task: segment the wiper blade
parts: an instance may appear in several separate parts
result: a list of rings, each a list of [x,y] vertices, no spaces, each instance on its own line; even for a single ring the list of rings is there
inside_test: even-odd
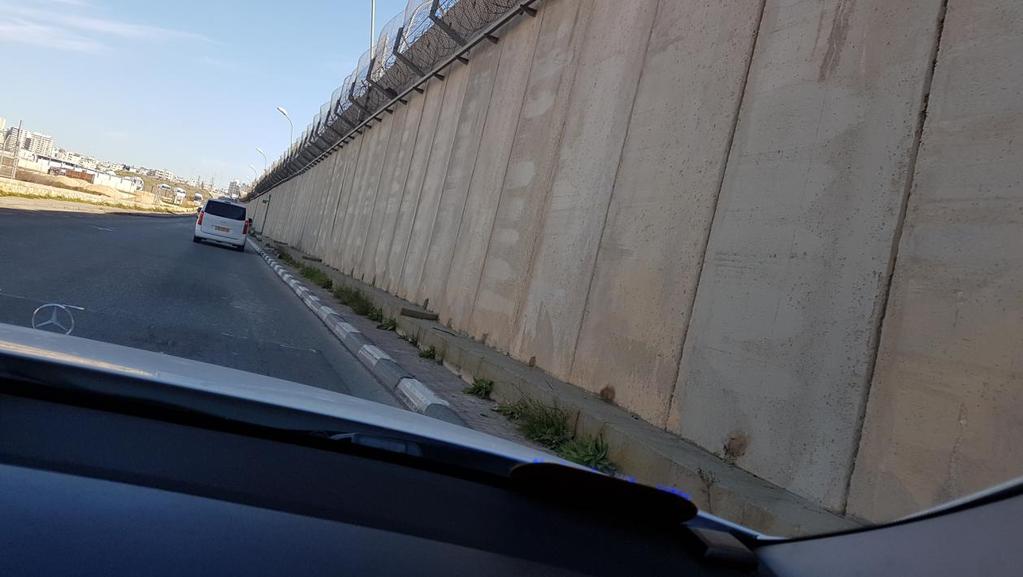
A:
[[[397,437],[353,432],[343,432],[339,433],[326,431],[309,433],[315,436],[320,436],[332,441],[345,442],[355,445],[417,457],[422,457],[424,453],[420,443]]]

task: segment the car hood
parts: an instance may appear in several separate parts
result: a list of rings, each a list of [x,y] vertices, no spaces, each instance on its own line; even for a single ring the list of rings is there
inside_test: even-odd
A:
[[[419,414],[315,387],[178,357],[97,341],[0,323],[0,376],[38,379],[38,374],[28,374],[25,362],[13,363],[16,359],[46,368],[46,374],[53,375],[62,368],[99,372],[114,376],[125,377],[160,388],[172,388],[203,392],[223,398],[268,404],[420,436],[525,462],[546,461],[577,467],[579,466],[538,450]]]

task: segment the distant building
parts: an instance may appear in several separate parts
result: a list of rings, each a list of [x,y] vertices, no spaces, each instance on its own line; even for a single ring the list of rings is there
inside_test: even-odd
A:
[[[26,131],[23,141],[22,147],[33,154],[45,156],[53,156],[53,140],[51,136],[39,133]]]
[[[23,150],[36,155],[52,157],[54,153],[53,140],[51,136],[20,129],[16,127],[14,127],[0,131],[3,136],[3,150],[12,153],[19,150]]]
[[[4,132],[3,145],[3,151],[11,153],[15,153],[23,148],[24,133],[25,131],[16,127],[11,127]]]
[[[166,170],[158,169],[151,169],[148,171],[148,175],[155,178],[167,181],[171,181],[176,180],[176,176],[171,172]]]
[[[3,134],[5,130],[6,126],[6,120],[4,117],[0,117],[0,134]]]

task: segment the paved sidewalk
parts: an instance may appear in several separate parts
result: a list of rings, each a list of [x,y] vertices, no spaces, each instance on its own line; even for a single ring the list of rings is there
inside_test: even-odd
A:
[[[443,398],[473,428],[533,446],[509,423],[490,409],[495,405],[460,392],[476,376],[494,381],[493,399],[500,402],[514,402],[524,397],[559,406],[569,414],[572,431],[577,435],[601,436],[609,446],[609,455],[623,473],[647,485],[678,489],[688,494],[703,511],[768,534],[792,536],[830,532],[858,527],[858,523],[832,512],[757,477],[668,432],[658,428],[584,390],[547,375],[540,368],[530,367],[432,320],[400,315],[403,308],[426,313],[424,309],[317,262],[291,247],[283,245],[293,259],[323,270],[335,285],[358,289],[388,317],[396,320],[398,333],[415,336],[421,349],[434,347],[444,366],[419,358],[417,350],[393,333],[376,329],[376,324],[340,305],[328,292],[316,287],[321,297],[346,310],[347,318],[385,351]]]
[[[397,332],[378,328],[378,323],[356,313],[349,307],[339,302],[330,291],[304,279],[295,267],[277,260],[277,264],[291,272],[314,295],[323,303],[328,305],[342,315],[347,323],[351,324],[376,346],[393,358],[395,362],[425,384],[438,396],[447,401],[467,427],[532,447],[545,452],[550,452],[525,438],[512,423],[494,411],[497,404],[494,400],[486,400],[464,393],[467,383],[438,361],[420,357],[421,350],[407,341]],[[335,283],[341,283],[340,273],[321,265],[320,268],[330,274]],[[291,248],[285,248],[296,260],[300,260],[301,253]],[[264,248],[275,254],[273,245],[260,243]],[[311,261],[301,260],[306,264],[318,264]]]

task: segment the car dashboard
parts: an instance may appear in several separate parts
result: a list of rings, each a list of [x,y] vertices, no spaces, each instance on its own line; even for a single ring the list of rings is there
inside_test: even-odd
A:
[[[433,471],[342,443],[339,451],[315,439],[307,444],[187,419],[162,419],[53,400],[5,394],[0,397],[0,492],[5,554],[0,557],[0,575],[197,575],[201,574],[290,575],[472,575],[587,575],[730,574],[729,568],[705,565],[671,533],[617,522],[576,508],[560,508],[516,490],[497,477],[467,472]]]

